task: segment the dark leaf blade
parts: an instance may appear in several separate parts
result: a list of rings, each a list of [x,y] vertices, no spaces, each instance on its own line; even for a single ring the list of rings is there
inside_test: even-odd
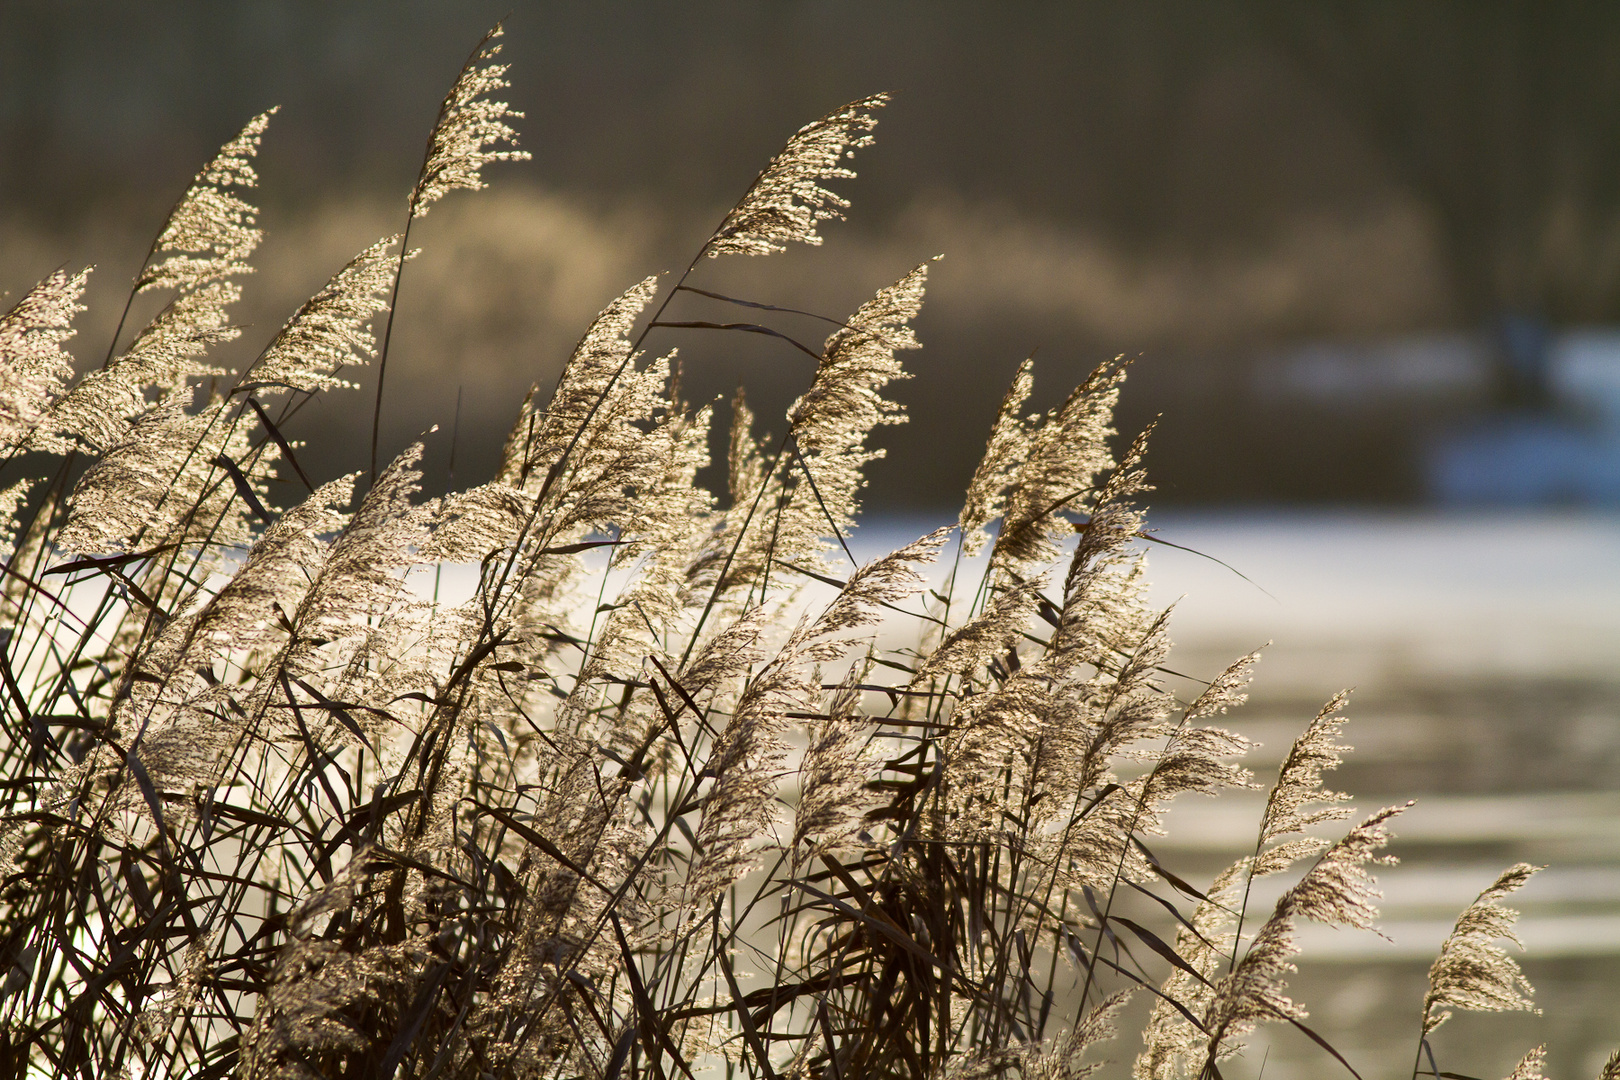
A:
[[[651,327],[686,329],[706,329],[752,333],[767,336],[781,340],[819,362],[822,356],[819,352],[808,347],[790,336],[763,325],[752,323],[718,323],[707,321],[656,321],[650,324]]]
[[[435,965],[410,1006],[401,1018],[401,1023],[378,1068],[378,1075],[384,1080],[391,1080],[405,1056],[412,1048],[435,1003],[438,993],[451,969],[451,964],[442,962]]]
[[[549,857],[561,864],[609,896],[614,896],[613,892],[586,869],[564,853],[551,841],[506,809],[479,802],[474,803],[484,813],[495,818],[531,843]]]
[[[302,678],[294,678],[297,685],[312,696],[320,707],[331,715],[375,754],[376,748],[347,710],[338,703],[332,701]]]
[[[1211,949],[1215,948],[1214,944],[1204,935],[1184,916],[1179,912],[1171,902],[1135,882],[1128,879],[1121,879],[1129,886],[1166,909],[1177,922],[1195,935],[1205,945]]]
[[[609,917],[624,963],[624,972],[630,985],[637,1012],[644,1045],[650,1057],[656,1062],[660,1050],[667,1053],[689,1080],[695,1080],[690,1069],[665,1028],[657,1019],[657,1011],[640,973],[639,967],[625,937],[618,914],[610,909]]]
[[[212,458],[212,463],[226,471],[230,477],[237,493],[266,527],[272,523],[272,518],[253,491],[245,476],[235,462],[227,454],[221,453]]]
[[[1130,839],[1149,863],[1155,874],[1183,893],[1201,901],[1209,902],[1209,898],[1203,893],[1163,866],[1157,858],[1145,844],[1133,834]]]
[[[1299,1020],[1291,1017],[1288,1021],[1296,1028],[1309,1037],[1338,1061],[1358,1080],[1362,1080],[1361,1076],[1337,1050],[1319,1034]]]
[[[124,762],[135,779],[136,783],[152,813],[160,835],[166,838],[167,834],[160,797],[136,748],[133,745],[125,755]]]
[[[881,916],[867,915],[841,900],[801,881],[788,882],[833,907],[841,913],[857,921],[915,957],[949,976],[952,972],[945,962],[921,946],[917,941]]]
[[[314,486],[297,461],[291,446],[257,400],[250,392],[246,399],[248,404],[256,414],[260,422],[308,490],[313,494]]]
[[[1140,940],[1156,953],[1180,970],[1190,975],[1205,985],[1209,985],[1209,981],[1184,960],[1175,950],[1150,930],[1123,916],[1111,915],[1110,920],[1127,928]]]
[[[829,324],[843,328],[848,328],[848,323],[812,312],[799,309],[750,301],[686,285],[677,286],[676,291],[688,292],[751,309],[773,311],[802,315],[820,320]]]
[[[744,1037],[755,1056],[758,1065],[768,1080],[776,1080],[776,1074],[771,1066],[767,1049],[759,1034],[751,1012],[745,1003],[730,960],[728,949],[723,943],[714,951],[733,1001],[733,1008],[743,1028]],[[720,909],[717,903],[714,914],[714,921],[717,934],[721,931]]]

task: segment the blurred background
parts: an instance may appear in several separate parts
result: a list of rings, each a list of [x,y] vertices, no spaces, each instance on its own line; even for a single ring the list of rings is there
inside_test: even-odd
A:
[[[14,297],[57,266],[98,266],[75,342],[82,359],[104,351],[129,281],[168,209],[203,162],[253,114],[279,103],[259,156],[265,240],[238,316],[250,325],[233,358],[244,363],[338,266],[379,236],[398,231],[436,106],[483,29],[508,11],[506,53],[527,163],[489,167],[490,191],[452,194],[412,231],[424,254],[404,274],[390,366],[383,450],[393,452],[430,428],[427,487],[477,482],[489,473],[524,390],[549,386],[591,315],[645,273],[680,270],[788,134],[845,101],[885,89],[896,96],[841,191],[855,205],[821,248],[705,264],[694,285],[840,318],[917,263],[940,252],[901,397],[913,420],[884,432],[867,502],[887,514],[871,542],[953,514],[1001,395],[1021,359],[1037,355],[1037,405],[1055,402],[1101,360],[1133,357],[1119,424],[1128,433],[1161,418],[1149,459],[1164,536],[1226,560],[1258,586],[1185,553],[1153,552],[1165,602],[1183,594],[1181,669],[1209,675],[1243,650],[1277,639],[1244,717],[1277,754],[1332,690],[1357,685],[1349,740],[1371,749],[1342,781],[1368,808],[1414,795],[1424,799],[1390,886],[1393,950],[1327,946],[1300,979],[1321,1031],[1403,1076],[1426,959],[1450,918],[1512,860],[1558,863],[1525,897],[1528,967],[1548,1012],[1542,1020],[1453,1019],[1444,1070],[1501,1076],[1537,1038],[1549,1039],[1554,1075],[1591,1076],[1620,1031],[1620,524],[1620,5],[1553,0],[1054,3],[885,2],[467,3],[444,0],[7,1],[0,5],[0,289]],[[810,377],[811,361],[777,341],[672,330],[650,347],[680,346],[688,399],[711,401],[744,382],[768,429]],[[371,399],[365,387],[302,413],[303,463],[319,479],[366,464]],[[1280,1035],[1266,1062],[1272,1076],[1327,1075],[1320,1052]],[[1216,863],[1235,838],[1212,826],[1184,857]],[[712,318],[735,311],[683,296],[671,317]],[[775,325],[815,343],[819,324],[784,314]]]
[[[922,259],[944,252],[920,326],[927,351],[912,358],[912,424],[886,434],[895,456],[872,477],[883,504],[945,505],[970,473],[996,402],[1020,359],[1037,352],[1042,400],[1057,399],[1100,359],[1138,357],[1120,422],[1129,430],[1162,413],[1152,461],[1162,504],[1614,503],[1620,496],[1620,338],[1603,328],[1620,320],[1620,11],[1606,2],[1037,3],[516,3],[505,44],[528,164],[490,168],[491,191],[446,201],[415,234],[425,253],[404,277],[386,441],[397,449],[443,415],[445,398],[465,393],[460,459],[471,476],[489,467],[518,394],[553,377],[588,317],[643,273],[681,269],[724,211],[796,127],[859,95],[893,91],[875,146],[859,154],[849,222],[827,226],[827,247],[707,266],[696,283],[840,316]],[[12,0],[0,7],[0,286],[15,293],[61,263],[98,265],[82,346],[99,339],[157,225],[199,165],[251,115],[279,103],[260,156],[266,241],[242,316],[256,324],[239,345],[251,351],[349,255],[397,229],[437,104],[484,25],[507,9],[482,3],[173,0],[130,4]],[[808,375],[799,356],[779,344],[679,338],[696,401],[748,382],[764,408],[787,402]],[[310,450],[337,468],[352,448],[323,431]]]

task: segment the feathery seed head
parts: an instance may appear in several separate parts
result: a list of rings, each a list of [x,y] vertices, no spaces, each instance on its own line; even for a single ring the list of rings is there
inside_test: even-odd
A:
[[[1348,817],[1352,811],[1338,804],[1348,800],[1348,795],[1322,789],[1322,773],[1337,767],[1350,747],[1336,742],[1347,719],[1341,711],[1349,692],[1340,692],[1327,703],[1293,744],[1280,770],[1278,780],[1270,793],[1262,819],[1260,843],[1267,844],[1285,835],[1302,833],[1313,825]],[[1257,877],[1285,868],[1315,841],[1282,845],[1262,854],[1254,872]]]
[[[1425,1037],[1449,1018],[1451,1008],[1479,1011],[1536,1011],[1529,997],[1533,990],[1514,959],[1494,941],[1501,937],[1523,948],[1513,929],[1518,913],[1497,903],[1501,898],[1521,888],[1540,868],[1521,862],[1506,870],[1461,913],[1447,938],[1429,972],[1429,988],[1423,1007],[1423,1033]]]
[[[800,446],[808,453],[823,453],[848,441],[851,434],[863,435],[876,425],[905,422],[900,407],[880,397],[880,390],[895,378],[908,378],[895,355],[897,351],[922,347],[909,323],[919,315],[924,297],[929,264],[923,262],[894,284],[882,289],[852,315],[846,325],[827,337],[815,382],[789,409],[788,417]]]
[[[353,640],[364,635],[366,626],[403,598],[406,588],[399,571],[414,562],[417,548],[424,543],[429,510],[410,506],[410,496],[416,492],[421,475],[417,467],[424,447],[417,441],[384,468],[330,548],[319,573],[310,586],[292,620],[300,636],[298,662],[305,663],[317,639]]]
[[[764,479],[765,467],[758,443],[752,433],[754,415],[748,406],[744,389],[740,385],[733,399],[727,460],[728,472],[728,492],[733,505],[747,505]]]
[[[374,335],[367,320],[385,309],[399,263],[389,250],[400,241],[400,236],[383,238],[357,255],[293,315],[232,392],[245,393],[260,389],[285,389],[309,393],[352,385],[335,376],[346,365],[369,362],[375,355]]]
[[[12,447],[27,439],[72,375],[72,358],[61,347],[75,332],[70,325],[76,314],[86,309],[79,302],[90,272],[88,268],[73,276],[59,269],[34,286],[10,311],[0,317],[0,450]]]
[[[1348,834],[1329,848],[1317,863],[1286,895],[1290,913],[1305,916],[1323,924],[1348,926],[1371,930],[1378,911],[1375,902],[1379,897],[1373,877],[1364,868],[1369,863],[1392,864],[1394,857],[1376,855],[1390,840],[1388,822],[1414,805],[1410,801],[1404,805],[1384,808],[1350,830]]]
[[[135,281],[138,292],[166,288],[187,292],[211,281],[251,272],[247,260],[262,238],[262,231],[254,226],[258,210],[229,189],[250,189],[258,183],[252,163],[270,116],[279,110],[274,107],[250,121],[194,179],[192,185],[176,205],[154,245],[152,253],[172,252],[159,262],[149,261]]]
[[[493,161],[523,161],[532,158],[528,152],[516,150],[491,150],[491,146],[504,142],[515,146],[517,133],[506,121],[512,118],[522,118],[524,114],[510,108],[507,102],[480,100],[485,95],[508,87],[510,83],[505,77],[510,65],[490,63],[501,52],[501,45],[491,44],[505,32],[499,23],[487,33],[469,57],[453,87],[443,101],[423,165],[410,202],[412,218],[424,216],[432,204],[454,189],[480,190],[486,186],[481,174],[482,167]]]
[[[964,505],[959,518],[965,556],[977,555],[989,538],[983,527],[1001,514],[1005,499],[1005,490],[1028,453],[1031,431],[1020,413],[1033,387],[1033,358],[1023,361],[1001,404],[982,458],[968,487]]]
[[[824,180],[850,178],[856,174],[841,163],[857,148],[871,145],[876,111],[888,103],[888,94],[878,94],[851,103],[800,129],[762,172],[740,202],[728,214],[702,251],[711,258],[724,254],[766,254],[783,251],[789,241],[817,245],[823,242],[816,230],[821,220],[840,219],[849,202],[819,185]]]
[[[196,636],[214,652],[221,653],[227,648],[250,651],[257,645],[257,639],[273,624],[276,607],[287,613],[297,610],[310,583],[318,576],[327,548],[322,538],[340,531],[345,521],[338,509],[351,501],[357,472],[325,483],[300,504],[281,515],[250,550],[241,568],[198,615]]]
[[[1508,1080],[1544,1080],[1544,1073],[1546,1048],[1544,1044],[1534,1048],[1525,1055],[1514,1069]]]
[[[1414,804],[1384,808],[1350,830],[1346,836],[1328,848],[1314,866],[1278,900],[1273,913],[1230,974],[1217,981],[1204,1026],[1215,1040],[1208,1053],[1213,1061],[1259,1022],[1298,1020],[1308,1015],[1302,1007],[1286,996],[1284,976],[1296,970],[1290,958],[1299,953],[1295,922],[1301,916],[1329,925],[1371,929],[1377,913],[1375,881],[1365,868],[1368,863],[1393,861],[1376,855],[1389,841],[1388,822]]]
[[[137,336],[127,349],[102,369],[92,371],[52,403],[39,423],[31,445],[57,454],[81,447],[100,454],[125,439],[128,423],[150,410],[149,395],[161,400],[183,398],[189,380],[224,374],[221,368],[198,362],[211,346],[236,339],[241,330],[229,325],[225,308],[241,297],[240,287],[229,281],[213,281],[176,297]]]
[[[250,530],[236,481],[239,477],[261,504],[267,494],[268,469],[275,456],[275,446],[253,447],[247,425],[228,420],[226,402],[216,398],[195,414],[185,411],[186,394],[164,400],[121,426],[124,432],[82,476],[72,495],[68,520],[57,539],[63,550],[94,553],[130,549],[143,539],[154,544],[205,541],[223,545],[247,541]],[[237,469],[236,477],[217,463],[222,455]]]
[[[836,690],[829,697],[824,717],[812,722],[808,744],[798,771],[802,779],[800,797],[795,812],[794,845],[812,839],[810,854],[845,844],[859,828],[863,814],[873,799],[865,789],[875,763],[865,749],[868,724],[857,714],[861,696],[858,685],[864,681],[870,668],[870,658],[865,662],[854,663]]]
[[[1021,1063],[1020,1076],[1026,1080],[1084,1080],[1105,1066],[1105,1061],[1084,1062],[1082,1058],[1089,1047],[1116,1037],[1116,1017],[1131,997],[1133,989],[1126,989],[1107,997],[1082,1019],[1067,1036],[1054,1041],[1053,1045],[1028,1050]]]
[[[945,526],[887,555],[868,562],[854,572],[840,592],[809,628],[806,638],[816,638],[871,624],[881,619],[880,607],[897,603],[921,590],[926,581],[913,565],[933,563],[953,527]]]
[[[622,377],[634,360],[630,353],[630,333],[635,321],[657,292],[658,278],[650,275],[615,299],[597,316],[569,359],[551,399],[543,411],[536,408],[532,391],[507,439],[499,480],[516,486],[535,485],[572,445],[589,447],[595,434],[605,432],[615,417],[614,401],[608,399],[609,392],[616,392],[621,402],[629,392],[629,383]]]
[[[921,347],[908,323],[920,313],[929,265],[925,262],[862,305],[843,327],[828,337],[813,384],[789,408],[790,434],[798,467],[784,497],[783,514],[775,527],[777,556],[787,560],[813,559],[822,548],[820,539],[834,529],[846,535],[854,526],[866,464],[882,455],[882,450],[866,450],[866,441],[874,426],[904,422],[903,407],[883,397],[881,391],[892,380],[909,377],[894,354],[899,350]]]
[[[1122,363],[1100,365],[1060,406],[1026,427],[1028,437],[1019,437],[1007,421],[1006,440],[1011,466],[1001,481],[1003,465],[990,466],[983,483],[1008,489],[1002,507],[1002,526],[992,557],[993,567],[1025,579],[1056,556],[1056,541],[1072,532],[1067,519],[1056,516],[1066,510],[1084,510],[1092,499],[1095,479],[1115,466],[1106,441],[1114,432],[1111,422],[1125,368]],[[1018,380],[1008,399],[1021,392]]]
[[[911,681],[913,686],[944,675],[965,675],[987,664],[1019,641],[1037,607],[1045,580],[1041,579],[1023,583],[1000,592],[984,610],[947,634],[938,646],[918,668]]]
[[[1234,662],[1210,683],[1187,710],[1186,717],[1189,721],[1221,714],[1243,703],[1246,699],[1244,689],[1252,679],[1252,669],[1261,659],[1261,650],[1256,650]]]

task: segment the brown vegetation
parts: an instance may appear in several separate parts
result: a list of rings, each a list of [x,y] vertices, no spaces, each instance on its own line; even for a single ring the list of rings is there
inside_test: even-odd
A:
[[[887,100],[879,94],[806,125],[767,166],[675,282],[637,282],[592,322],[552,392],[523,401],[492,480],[417,501],[422,449],[315,487],[281,426],[316,395],[344,393],[344,370],[386,356],[369,323],[393,307],[411,253],[403,236],[381,238],[339,269],[240,373],[210,365],[260,235],[249,202],[262,115],[198,174],[153,243],[124,313],[157,296],[165,306],[139,330],[115,333],[101,366],[71,384],[66,342],[86,275],[52,274],[0,320],[0,449],[22,478],[5,490],[4,815],[0,819],[0,1072],[7,1076],[686,1076],[706,1066],[763,1077],[1085,1076],[1127,993],[1155,998],[1136,1076],[1215,1076],[1260,1021],[1306,1028],[1307,1011],[1285,994],[1298,919],[1372,929],[1377,895],[1370,873],[1401,807],[1379,810],[1332,842],[1317,827],[1350,814],[1321,779],[1340,759],[1338,698],[1305,729],[1272,787],[1253,853],[1200,890],[1153,853],[1172,799],[1252,785],[1241,738],[1213,724],[1242,698],[1256,655],[1244,656],[1187,702],[1167,689],[1168,616],[1143,602],[1143,434],[1116,455],[1110,423],[1125,370],[1106,363],[1052,411],[1028,414],[1029,365],[1009,389],[958,521],[861,566],[848,551],[874,427],[906,419],[889,398],[932,265],[923,262],[809,345],[769,324],[776,310],[687,283],[713,258],[807,244],[848,205],[823,184],[844,177]],[[760,435],[741,392],[732,404],[724,497],[699,486],[713,416],[683,401],[674,349],[649,357],[647,343],[749,333],[814,356],[817,372],[771,436]],[[402,229],[453,188],[480,188],[483,164],[515,158],[495,30],[473,53],[442,108]],[[1432,1034],[1450,1008],[1524,1008],[1527,985],[1495,939],[1512,931],[1498,900],[1532,872],[1515,866],[1466,911],[1431,974],[1415,1070],[1442,1074]],[[1293,870],[1298,879],[1244,937],[1249,885]],[[451,599],[441,574],[475,566],[470,597]],[[879,649],[878,625],[911,633],[907,648]],[[671,317],[677,295],[711,317]],[[1537,1050],[1512,1075],[1540,1075]]]

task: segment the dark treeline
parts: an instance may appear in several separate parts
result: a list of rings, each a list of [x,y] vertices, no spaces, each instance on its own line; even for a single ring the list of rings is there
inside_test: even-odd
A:
[[[1022,353],[1036,348],[1079,371],[1105,355],[1142,352],[1133,422],[1167,413],[1156,470],[1169,499],[1406,499],[1418,490],[1403,449],[1436,414],[1402,415],[1378,431],[1255,399],[1248,360],[1294,340],[1487,326],[1506,312],[1562,323],[1620,319],[1620,8],[1595,2],[1033,3],[988,6],[964,2],[770,5],[712,0],[682,4],[518,3],[508,21],[513,99],[533,162],[493,182],[560,193],[598,211],[639,206],[656,222],[644,245],[660,263],[683,265],[692,241],[790,131],[833,105],[882,88],[897,95],[851,195],[850,236],[888,238],[912,261],[943,249],[953,259],[921,327],[933,363],[955,369],[978,407],[945,419],[981,426]],[[441,87],[494,9],[471,3],[174,2],[134,5],[13,0],[0,14],[0,214],[48,232],[84,218],[87,205],[142,223],[160,216],[196,167],[252,113],[280,103],[263,162],[267,227],[332,198],[403,198]],[[1099,244],[1123,301],[1102,294],[1094,318],[1064,299],[1097,292],[1084,278],[1037,305],[974,297],[989,268],[947,211],[917,226],[919,187],[928,206],[962,209],[993,237],[998,212],[1025,226],[1022,243]],[[971,465],[966,452],[928,455],[923,486],[877,473],[873,483],[899,497],[953,485]],[[892,439],[896,459],[939,441],[923,407]],[[554,372],[560,356],[520,357],[496,364],[514,383]],[[48,269],[7,257],[0,286],[14,294]],[[1211,317],[1185,299],[1232,290]],[[697,391],[724,392],[720,377],[694,370]],[[894,275],[887,262],[860,289]],[[410,422],[448,420],[423,408]],[[740,359],[713,364],[730,379]],[[1142,312],[1110,320],[1129,300]]]

